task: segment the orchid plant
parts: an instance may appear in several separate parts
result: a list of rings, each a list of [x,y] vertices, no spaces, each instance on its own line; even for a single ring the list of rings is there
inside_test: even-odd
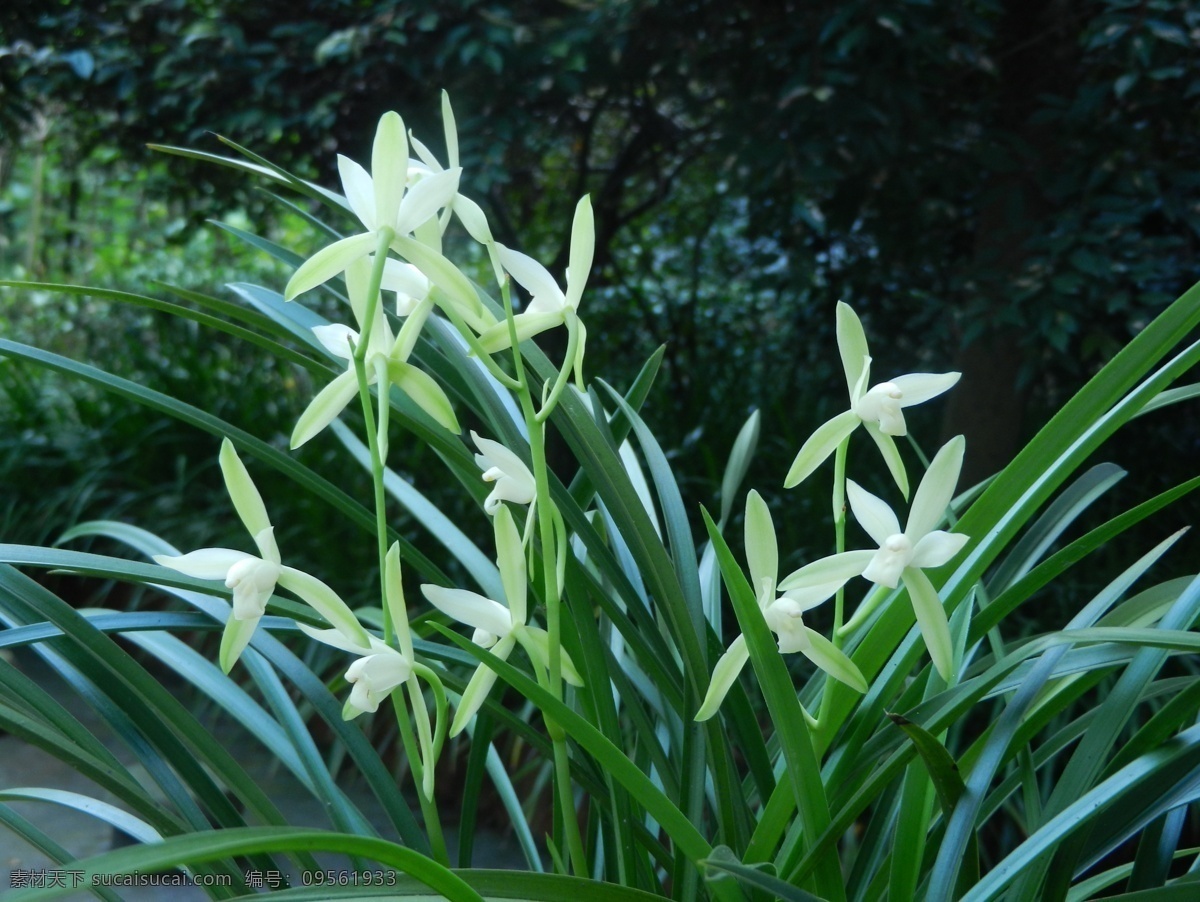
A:
[[[9,566],[0,567],[4,644],[41,651],[135,752],[153,791],[8,662],[0,658],[0,727],[72,763],[125,806],[38,788],[0,788],[0,821],[65,862],[71,855],[5,806],[6,799],[36,798],[106,817],[138,843],[76,864],[85,875],[185,867],[198,881],[251,893],[243,863],[280,868],[308,885],[324,873],[313,853],[345,854],[346,881],[304,892],[335,900],[386,884],[388,896],[625,900],[659,897],[726,900],[1083,898],[1112,886],[1191,888],[1198,857],[1180,841],[1200,773],[1200,679],[1176,658],[1199,650],[1200,580],[1165,579],[1128,594],[1179,537],[1175,533],[1128,564],[1065,627],[1030,636],[1010,615],[1097,550],[1200,485],[1196,477],[1070,539],[1066,531],[1118,478],[1111,466],[1074,474],[1111,433],[1136,416],[1198,393],[1169,386],[1200,361],[1200,343],[1167,354],[1200,320],[1196,289],[1152,322],[982,491],[959,485],[966,442],[950,439],[925,467],[905,516],[911,465],[922,458],[906,412],[953,389],[958,373],[910,373],[874,383],[865,325],[847,303],[832,310],[849,406],[802,441],[779,496],[741,488],[757,443],[759,415],[752,416],[729,457],[717,517],[685,501],[671,461],[646,420],[661,352],[622,390],[583,372],[597,216],[587,195],[575,202],[565,274],[497,240],[460,157],[454,113],[443,96],[444,163],[390,111],[378,121],[368,167],[339,156],[340,195],[262,161],[218,160],[320,202],[351,231],[307,256],[282,290],[234,285],[253,310],[192,293],[174,312],[244,337],[306,368],[319,386],[296,421],[289,446],[340,448],[371,477],[365,505],[272,443],[170,397],[16,342],[0,339],[0,354],[58,369],[220,436],[220,473],[255,551],[213,547],[181,554],[160,536],[109,520],[78,525],[62,541],[103,536],[126,543],[154,564],[71,550],[0,546],[0,561],[139,582],[191,610],[77,611]],[[282,551],[251,471],[277,470],[361,530],[375,569],[314,574]],[[133,643],[230,713],[329,815],[328,827],[293,829],[245,767],[128,652]],[[831,536],[821,549],[784,548],[775,529],[832,456]],[[486,795],[520,842],[526,872],[472,869],[477,811]],[[423,441],[446,470],[402,475],[402,450]],[[471,500],[454,519],[429,499],[443,476]],[[861,426],[883,456],[882,479],[847,449]],[[217,663],[175,638],[220,630]],[[332,322],[301,304],[311,290],[339,299]],[[546,447],[552,436],[578,466],[552,469]],[[345,790],[359,774],[378,805],[362,806]],[[561,328],[566,351],[549,357],[538,341]],[[1108,854],[1141,836],[1133,862],[1109,863]],[[284,523],[289,499],[267,494]]]

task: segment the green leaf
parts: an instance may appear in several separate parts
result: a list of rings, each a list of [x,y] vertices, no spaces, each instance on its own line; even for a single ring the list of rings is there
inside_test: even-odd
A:
[[[790,884],[769,872],[763,864],[753,866],[742,863],[727,845],[713,848],[713,853],[702,863],[706,870],[706,880],[710,882],[725,879],[730,876],[749,887],[770,893],[774,898],[788,902],[822,902],[821,898]]]
[[[888,713],[888,717],[906,734],[923,762],[937,793],[944,817],[948,819],[965,789],[958,765],[942,743],[933,734],[899,714]],[[976,883],[979,877],[979,856],[977,840],[974,834],[970,837],[965,853],[966,857],[959,879],[957,894],[960,895]]]

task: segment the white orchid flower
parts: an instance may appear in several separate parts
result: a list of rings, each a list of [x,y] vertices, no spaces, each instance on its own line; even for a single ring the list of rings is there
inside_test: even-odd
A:
[[[800,449],[785,479],[784,488],[791,488],[808,477],[861,424],[878,446],[901,493],[908,498],[908,480],[894,438],[908,434],[903,409],[931,399],[943,393],[957,383],[961,374],[957,372],[938,374],[917,373],[900,376],[868,388],[871,361],[863,327],[856,313],[844,302],[837,303],[837,340],[851,402],[850,409],[836,416],[819,427]]]
[[[850,572],[843,576],[836,574],[823,581],[809,581],[777,596],[778,547],[771,514],[765,502],[756,491],[751,491],[746,499],[745,544],[751,583],[756,589],[759,608],[768,626],[777,638],[779,651],[784,654],[801,653],[829,675],[863,693],[867,691],[866,681],[857,666],[829,640],[803,623],[803,614],[831,597],[854,573]],[[745,634],[740,634],[716,664],[707,693],[695,717],[697,721],[707,720],[715,714],[749,658]]]
[[[470,591],[425,584],[420,587],[428,602],[453,619],[475,629],[471,640],[501,660],[505,660],[519,642],[533,661],[544,670],[549,667],[549,638],[544,629],[527,624],[527,577],[524,550],[515,524],[507,507],[500,506],[494,518],[498,562],[507,605]],[[497,679],[497,674],[482,663],[476,670],[464,691],[450,730],[450,736],[456,736],[479,710]],[[574,686],[583,686],[582,678],[564,649],[561,655],[561,672],[564,680]]]
[[[372,327],[369,331],[364,366],[368,384],[396,385],[443,427],[456,433],[461,431],[449,399],[433,378],[407,361],[421,323],[410,319],[395,337],[382,310],[377,305]],[[317,394],[297,421],[291,439],[292,450],[300,447],[321,432],[357,396],[358,384],[352,356],[361,339],[360,332],[342,323],[314,327],[313,333],[327,350],[346,361],[346,369]],[[365,257],[347,264],[346,281],[353,313],[361,329],[366,314],[371,264],[371,257]],[[386,458],[389,405],[385,388],[380,391],[378,438],[381,456]],[[390,284],[413,287],[413,282],[401,283],[398,279]],[[388,260],[400,267],[406,264]],[[405,279],[412,275],[403,270]]]
[[[359,164],[343,156],[338,157],[339,171],[346,200],[366,231],[339,240],[319,251],[296,270],[285,289],[285,299],[289,300],[343,272],[351,263],[377,251],[379,232],[387,228],[393,236],[409,236],[435,217],[438,211],[450,204],[457,191],[461,170],[457,167],[432,174],[424,167],[410,167],[405,126],[399,114],[388,112],[381,117],[374,140],[370,174]]]
[[[957,436],[941,448],[931,463],[915,493],[907,524],[902,530],[894,512],[887,503],[848,480],[847,493],[853,515],[877,544],[877,549],[845,552],[819,561],[808,574],[796,573],[784,583],[800,586],[814,579],[828,578],[830,574],[857,573],[878,585],[895,590],[902,581],[908,591],[921,632],[935,666],[943,677],[949,679],[953,672],[953,649],[946,614],[939,596],[923,569],[940,567],[955,557],[969,541],[969,537],[938,529],[953,496],[961,468],[965,443],[963,436]],[[864,603],[841,631],[850,632],[867,619],[876,605]]]
[[[315,640],[358,656],[345,671],[345,680],[353,687],[341,713],[345,720],[351,720],[363,713],[375,713],[381,703],[400,687],[407,685],[416,718],[418,739],[421,749],[423,787],[426,797],[432,797],[436,759],[441,745],[441,729],[439,724],[438,738],[434,738],[424,696],[418,681],[418,672],[440,684],[436,677],[416,660],[403,593],[399,549],[398,543],[393,543],[385,559],[385,601],[398,646],[394,648],[371,634],[365,644],[350,640],[337,630],[317,630],[299,623],[301,630]]]
[[[252,536],[260,556],[225,548],[203,549],[179,556],[155,555],[154,560],[158,564],[199,579],[222,580],[233,591],[232,612],[224,630],[220,652],[220,665],[227,674],[250,640],[277,585],[293,592],[336,627],[335,631],[355,642],[365,645],[369,638],[348,607],[332,589],[315,577],[282,564],[274,533],[261,497],[229,439],[224,439],[219,460],[227,489],[239,517]]]
[[[593,262],[595,239],[594,219],[589,197],[585,196],[577,204],[573,222],[565,293],[543,265],[525,254],[497,245],[500,262],[514,280],[529,292],[531,300],[523,312],[514,316],[515,329],[519,342],[563,323],[573,330],[578,325],[577,311]],[[480,341],[485,351],[492,353],[511,347],[509,324],[503,320],[480,334]],[[563,368],[568,369],[572,362],[568,362]]]
[[[536,484],[533,475],[525,464],[517,455],[502,444],[482,437],[472,430],[471,435],[479,451],[475,456],[476,463],[481,468],[483,481],[495,484],[484,504],[485,513],[494,516],[504,500],[519,504],[532,504],[536,496]]]

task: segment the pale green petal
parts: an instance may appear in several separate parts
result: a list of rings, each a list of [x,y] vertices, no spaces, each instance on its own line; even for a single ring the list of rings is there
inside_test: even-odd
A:
[[[337,159],[344,193],[352,210],[367,230],[375,230],[376,222],[375,191],[372,178],[360,164],[340,154]]]
[[[949,681],[953,675],[953,647],[946,612],[932,583],[922,571],[909,567],[902,572],[903,582],[908,590],[919,627],[934,665],[943,679]]]
[[[958,371],[941,374],[928,374],[924,373],[903,375],[890,380],[902,393],[900,407],[907,407],[922,403],[947,391],[957,383],[962,375]]]
[[[765,581],[770,583],[766,594],[773,596],[778,570],[778,548],[775,530],[769,508],[757,491],[751,490],[747,497],[745,515],[744,542],[751,584],[757,594],[761,591]]]
[[[707,693],[695,717],[696,722],[709,719],[715,714],[749,658],[749,652],[744,635],[739,635],[718,661],[714,669]]]
[[[810,645],[801,652],[826,673],[861,693],[867,693],[868,685],[862,673],[849,657],[824,636],[808,627],[803,627],[808,637]]]
[[[317,340],[332,354],[344,360],[351,360],[353,356],[352,346],[358,344],[360,337],[357,331],[343,324],[328,324],[313,327],[312,331]]]
[[[361,656],[369,655],[377,651],[370,645],[362,645],[351,641],[338,629],[317,629],[306,624],[297,622],[297,627],[311,638],[321,643]]]
[[[513,624],[524,624],[527,619],[527,581],[526,562],[522,540],[508,507],[500,504],[494,518],[494,529],[498,564],[505,593]]]
[[[888,538],[901,533],[899,523],[892,509],[882,500],[863,489],[852,480],[847,480],[847,496],[856,519],[878,545],[882,546]]]
[[[404,123],[396,112],[386,112],[380,119],[375,136],[372,153],[372,174],[374,189],[377,227],[385,225],[395,227],[407,180],[408,166],[408,149]]]
[[[385,561],[385,601],[393,627],[396,633],[401,652],[408,661],[416,660],[408,620],[406,603],[403,591],[401,562],[398,542],[394,542],[387,553]]]
[[[497,244],[498,254],[505,269],[517,283],[521,285],[534,299],[543,298],[555,300],[557,306],[566,306],[565,296],[555,280],[542,264],[528,255],[512,250],[501,244]]]
[[[355,373],[351,370],[347,370],[332,381],[313,399],[298,420],[291,438],[291,446],[293,450],[303,445],[320,432],[338,415],[357,394],[358,388]]]
[[[922,537],[914,546],[910,565],[915,568],[939,567],[947,563],[960,552],[970,539],[967,535],[953,534],[940,530],[935,530]]]
[[[320,250],[301,265],[292,276],[285,289],[285,300],[291,300],[300,294],[322,284],[345,270],[353,261],[369,254],[376,242],[375,235],[369,232],[348,237],[335,242]]]
[[[263,561],[276,565],[281,565],[281,557],[274,534],[274,527],[269,526],[254,535],[253,539]]]
[[[386,365],[390,382],[396,385],[439,424],[456,435],[461,429],[448,396],[438,383],[429,375],[411,364],[395,360],[388,360]]]
[[[569,261],[567,272],[567,288],[565,294],[566,304],[573,309],[577,308],[591,270],[594,255],[595,235],[594,218],[589,196],[585,195],[577,204],[573,221]]]
[[[179,556],[154,555],[153,560],[160,565],[195,578],[209,580],[225,580],[231,567],[238,562],[253,558],[254,556],[238,550],[219,548],[203,549]]]
[[[228,674],[252,638],[260,618],[254,618],[243,620],[237,620],[231,616],[226,623],[223,633],[219,653],[219,663],[223,672]]]
[[[393,291],[406,296],[411,299],[414,304],[425,298],[430,290],[430,281],[413,264],[403,262],[389,256],[385,261],[385,265],[381,285],[382,290]],[[400,313],[397,315],[407,315],[407,313]]]
[[[875,552],[869,549],[844,552],[819,559],[808,564],[795,571],[780,582],[778,586],[779,591],[786,592],[793,590],[817,587],[830,583],[845,582],[855,576],[861,575],[873,556]]]
[[[443,171],[445,167],[443,167],[426,145],[422,142],[410,131],[408,135],[408,139],[412,148],[416,153],[417,157],[422,161],[431,173]]]
[[[405,259],[413,264],[446,295],[473,328],[481,322],[484,315],[479,297],[471,283],[452,262],[439,253],[413,239],[399,234],[392,242],[392,247]]]
[[[454,211],[472,238],[480,244],[487,244],[494,241],[485,215],[481,207],[474,201],[460,194],[454,199],[453,206]]]
[[[434,216],[439,209],[450,204],[456,193],[462,170],[455,168],[424,177],[406,193],[400,206],[399,217],[396,222],[396,231],[401,234],[408,234]]]
[[[785,478],[784,487],[791,488],[803,481],[835,451],[839,444],[863,422],[853,411],[846,411],[834,417],[816,429],[800,449]]]
[[[551,313],[525,313],[514,315],[514,324],[518,342],[522,342],[544,331],[556,327],[564,322],[563,312]],[[502,320],[484,331],[480,336],[480,342],[485,352],[490,354],[509,348],[511,343],[508,321]]]
[[[496,681],[498,675],[485,665],[480,664],[464,691],[449,732],[450,737],[457,735],[475,715],[482,706]],[[515,645],[515,638],[507,635],[492,650],[492,654],[504,661]]]
[[[942,521],[955,491],[962,465],[965,442],[962,436],[957,436],[945,444],[935,456],[915,493],[905,534],[914,543],[937,527]]]
[[[868,345],[860,319],[854,310],[843,302],[838,302],[836,309],[836,329],[837,341],[846,379],[848,391],[853,394],[864,368],[864,358],[869,357]]]
[[[456,621],[501,638],[507,637],[512,631],[512,617],[508,608],[493,600],[467,590],[423,584],[420,589],[428,601],[441,611]]]
[[[248,472],[237,453],[231,441],[225,437],[218,457],[227,490],[240,519],[253,537],[271,526],[263,501]]]
[[[890,435],[883,433],[878,423],[869,421],[864,423],[865,428],[878,447],[893,479],[902,496],[907,500],[909,496],[909,484],[905,468],[894,438]]]
[[[350,641],[363,646],[370,646],[370,638],[346,603],[327,585],[320,580],[302,571],[284,565],[281,569],[278,579],[278,584],[296,595],[311,606],[314,610],[345,635]]]

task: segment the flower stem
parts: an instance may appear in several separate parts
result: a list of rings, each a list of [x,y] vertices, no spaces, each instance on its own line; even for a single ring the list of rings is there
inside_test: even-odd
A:
[[[512,345],[515,369],[520,386],[518,394],[529,435],[532,468],[536,489],[537,522],[541,547],[543,595],[545,601],[548,640],[548,690],[558,700],[562,700],[561,639],[561,600],[555,537],[555,517],[557,513],[550,496],[548,465],[545,450],[545,422],[535,410],[527,374],[522,361],[516,334],[511,302],[510,283],[506,280],[502,287],[502,292]],[[577,876],[587,876],[586,858],[574,803],[565,733],[557,722],[543,712],[548,734],[553,744],[557,803],[560,807],[572,869]]]

